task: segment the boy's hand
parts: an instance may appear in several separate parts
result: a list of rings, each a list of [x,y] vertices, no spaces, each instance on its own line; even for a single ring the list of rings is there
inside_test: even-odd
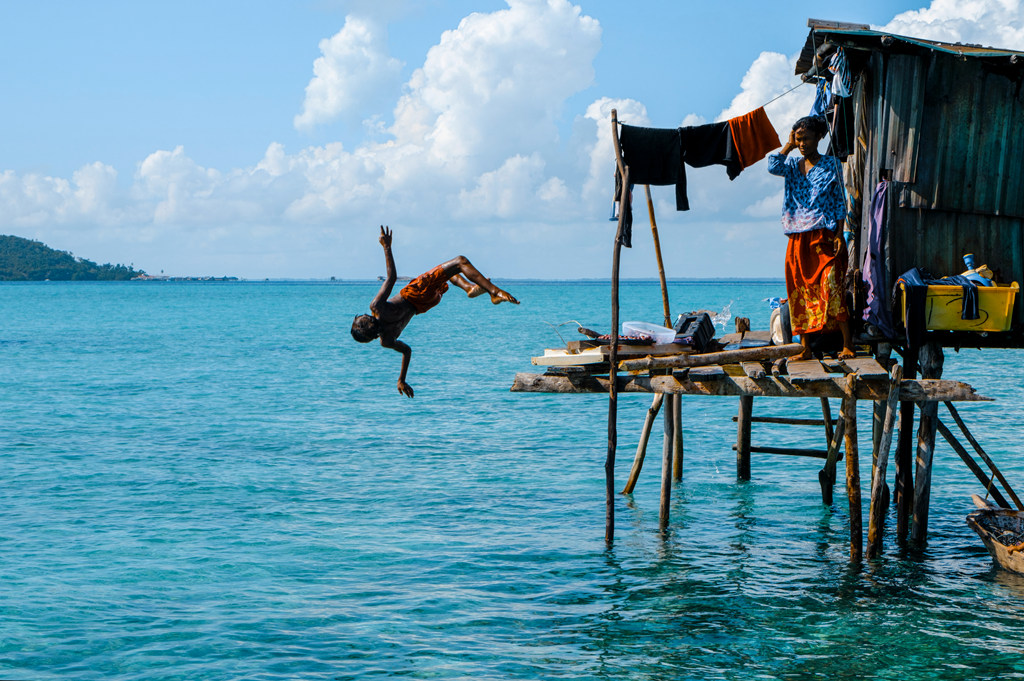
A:
[[[398,392],[405,395],[410,398],[414,398],[414,392],[411,386],[403,380],[399,379],[397,383]]]
[[[387,249],[391,247],[392,241],[392,233],[390,229],[384,225],[380,227],[381,232],[380,234],[379,241],[384,248]]]

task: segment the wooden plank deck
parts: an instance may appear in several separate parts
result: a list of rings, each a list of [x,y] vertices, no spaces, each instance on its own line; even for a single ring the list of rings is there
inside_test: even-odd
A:
[[[803,384],[793,384],[784,376],[753,379],[745,375],[732,375],[718,367],[720,371],[708,376],[696,370],[663,375],[626,375],[617,377],[617,390],[624,393],[666,393],[692,395],[771,397],[816,397],[841,398],[845,396],[846,376],[832,373],[827,380]],[[586,374],[553,375],[517,373],[511,392],[566,393],[608,393],[609,377]],[[992,401],[988,398],[978,395],[973,387],[964,382],[941,379],[904,379],[900,385],[900,400],[910,402],[949,401]],[[856,380],[856,399],[873,400],[886,400],[889,392],[888,379],[865,378]]]

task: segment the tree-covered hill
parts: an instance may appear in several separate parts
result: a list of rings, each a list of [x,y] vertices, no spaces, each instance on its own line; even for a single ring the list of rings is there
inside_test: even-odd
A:
[[[58,281],[81,280],[127,280],[145,273],[128,266],[104,264],[98,265],[94,262],[74,256],[68,252],[55,250],[39,242],[15,236],[0,235],[0,281],[36,281],[49,280]]]

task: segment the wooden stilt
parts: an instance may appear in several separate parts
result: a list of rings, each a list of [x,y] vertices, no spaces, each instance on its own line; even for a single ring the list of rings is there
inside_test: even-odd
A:
[[[874,451],[875,461],[872,478],[867,550],[866,554],[868,559],[876,557],[881,551],[885,517],[888,505],[888,497],[886,483],[886,470],[899,404],[899,393],[902,376],[902,367],[897,365],[892,368],[889,397],[885,403],[885,409],[878,441]]]
[[[675,481],[681,481],[683,474],[684,448],[683,433],[681,419],[682,395],[673,395],[674,425],[673,462],[673,476]]]
[[[915,404],[911,402],[900,402],[900,422],[895,461],[895,500],[897,511],[897,541],[902,544],[907,540],[909,529],[909,521],[914,499],[913,468],[913,432],[915,416]],[[910,349],[904,359],[904,379],[914,379],[917,374],[917,349]]]
[[[1013,501],[1018,510],[1024,510],[1024,506],[1001,472],[970,432],[960,415],[958,411],[951,402],[946,401],[945,404],[949,412],[968,441],[1000,482],[1004,489]]]
[[[654,422],[661,408],[665,397],[665,393],[656,393],[646,415],[634,460],[628,479],[622,491],[623,494],[631,494],[634,489],[643,465],[649,440]]]
[[[862,555],[863,545],[861,494],[856,419],[856,374],[848,374],[847,379],[847,389],[848,397],[843,399],[842,413],[845,429],[846,480],[849,505],[850,529],[850,556],[852,561],[859,561]]]
[[[609,358],[609,370],[608,445],[605,465],[606,483],[606,521],[605,542],[611,544],[614,534],[614,470],[617,441],[617,361],[619,318],[619,268],[624,225],[625,206],[629,200],[629,168],[623,165],[618,135],[617,111],[612,109],[611,118],[616,159],[622,182],[620,198],[620,214],[613,249],[611,284],[611,340]]]
[[[917,453],[915,470],[913,514],[909,540],[918,545],[926,544],[930,494],[930,490],[935,437],[937,428],[937,402],[931,401],[920,404],[920,419],[917,437]],[[936,344],[928,343],[922,349],[920,360],[922,378],[940,378],[942,373],[943,355],[941,347]]]
[[[670,400],[663,411],[664,417],[664,438],[661,483],[661,493],[659,515],[659,526],[663,532],[668,526],[669,522],[673,463],[674,433],[675,429],[674,422],[674,412]]]
[[[887,400],[876,400],[874,403],[872,428],[872,467],[876,465],[878,452],[884,426],[884,422],[887,409]],[[879,344],[876,358],[883,367],[888,366],[888,361],[891,354],[891,347],[886,344]]]
[[[743,481],[750,480],[751,475],[750,466],[751,422],[753,396],[740,396],[739,401],[739,410],[737,420],[737,479]]]

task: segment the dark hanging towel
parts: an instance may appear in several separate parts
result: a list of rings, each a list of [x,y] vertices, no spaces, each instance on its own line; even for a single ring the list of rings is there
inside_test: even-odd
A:
[[[619,141],[624,165],[629,167],[630,185],[626,200],[620,206],[623,223],[623,233],[621,242],[624,247],[631,247],[632,212],[631,205],[632,186],[641,184],[648,185],[675,185],[677,210],[690,210],[686,193],[686,177],[681,155],[679,130],[638,127],[622,124],[619,133]],[[615,200],[620,199],[622,178],[616,167],[615,182]]]
[[[679,128],[682,148],[683,161],[693,167],[704,167],[714,164],[724,165],[731,181],[742,172],[743,166],[734,144],[729,121]]]
[[[682,161],[679,129],[663,129],[621,125],[620,134],[620,143],[624,163],[629,166],[631,183],[635,185],[675,185],[677,210],[689,210],[686,192],[686,176]]]

